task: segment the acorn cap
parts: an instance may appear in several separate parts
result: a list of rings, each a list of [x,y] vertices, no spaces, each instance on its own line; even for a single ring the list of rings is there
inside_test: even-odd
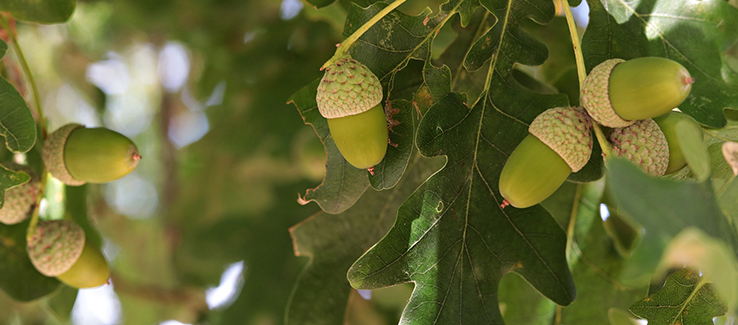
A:
[[[637,120],[633,125],[623,128],[617,128],[612,130],[608,137],[613,146],[612,154],[619,157],[623,157],[634,163],[645,172],[653,176],[663,176],[669,164],[669,150],[667,141],[663,133],[655,121],[651,119]]]
[[[536,117],[529,127],[529,132],[540,140],[562,157],[571,168],[573,172],[577,172],[583,168],[589,160],[592,151],[593,141],[591,133],[592,124],[591,120],[582,107],[557,107],[546,110]]]
[[[26,219],[30,214],[31,207],[35,204],[38,196],[41,192],[42,187],[40,183],[40,179],[30,167],[9,162],[2,164],[7,168],[17,171],[23,171],[30,175],[31,179],[27,182],[18,186],[9,189],[5,191],[5,202],[2,208],[0,208],[0,222],[9,225],[20,223]]]
[[[581,89],[580,100],[581,104],[587,111],[592,118],[600,124],[612,128],[619,128],[629,126],[635,122],[622,119],[615,111],[612,107],[609,94],[609,80],[612,70],[616,65],[626,61],[621,59],[610,59],[601,63],[594,68],[585,79]]]
[[[50,277],[59,275],[70,269],[80,256],[84,247],[85,241],[85,235],[83,229],[77,224],[70,220],[55,220],[51,221],[40,221],[35,232],[28,241],[27,246],[27,251],[32,263],[39,272]]]
[[[382,87],[377,77],[363,64],[347,56],[336,61],[325,69],[325,73],[318,87],[316,99],[319,111],[323,117],[330,119],[359,114],[369,110],[380,103],[382,99]]]
[[[49,135],[45,141],[42,155],[47,170],[56,178],[68,185],[77,186],[85,184],[85,182],[76,179],[69,173],[65,163],[64,154],[64,150],[68,137],[75,129],[84,127],[83,125],[77,124],[68,124],[58,129]]]

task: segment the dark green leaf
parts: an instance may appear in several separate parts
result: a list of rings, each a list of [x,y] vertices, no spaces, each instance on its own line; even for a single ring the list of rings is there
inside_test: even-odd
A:
[[[30,301],[44,296],[59,288],[60,282],[54,278],[47,277],[39,273],[32,264],[26,252],[26,230],[29,224],[29,220],[12,226],[0,224],[0,288],[13,298],[22,301]]]
[[[75,8],[76,0],[37,0],[33,1],[23,0],[4,0],[0,5],[0,11],[8,11],[15,19],[45,24],[63,23],[69,20]]]
[[[675,324],[704,325],[713,325],[712,318],[726,313],[727,309],[722,303],[711,285],[705,278],[700,276],[697,271],[689,269],[682,269],[669,275],[661,290],[632,305],[629,310],[639,317],[647,319],[650,325],[671,325]]]
[[[331,213],[340,213],[352,206],[364,192],[369,185],[367,176],[368,172],[364,170],[358,170],[345,161],[330,135],[326,119],[321,116],[317,108],[316,97],[319,80],[317,80],[301,90],[289,100],[295,105],[306,123],[313,127],[325,146],[327,155],[326,174],[324,181],[318,187],[308,190],[304,197],[299,200],[303,203],[314,201],[325,211]]]
[[[4,78],[0,77],[0,134],[6,138],[6,145],[9,150],[18,153],[27,152],[33,147],[36,141],[36,125],[27,103],[17,90]]]
[[[569,306],[561,310],[562,324],[586,325],[591,324],[607,324],[609,316],[609,308],[615,307],[624,309],[647,293],[647,285],[631,286],[618,279],[622,273],[626,262],[615,249],[613,241],[605,232],[600,214],[600,198],[603,192],[603,182],[584,184],[576,200],[577,212],[569,259],[577,290],[577,299]]]
[[[605,60],[612,58],[630,59],[646,56],[657,56],[664,57],[677,61],[687,68],[696,81],[689,96],[679,108],[700,122],[712,127],[720,127],[727,122],[722,110],[727,107],[738,108],[738,85],[727,82],[738,74],[728,68],[720,53],[738,37],[738,9],[723,1],[716,0],[693,2],[687,2],[656,0],[646,0],[626,2],[606,0],[606,8],[600,1],[590,0],[590,21],[582,43],[583,52],[588,70]]]
[[[721,212],[709,183],[701,183],[654,178],[645,174],[634,165],[621,158],[611,158],[608,164],[608,186],[614,202],[624,213],[631,217],[645,229],[640,245],[635,249],[626,269],[620,279],[631,284],[647,281],[656,268],[666,246],[672,238],[684,229],[691,226],[699,228],[711,237],[722,240],[732,248],[735,243],[735,232]]]
[[[7,43],[1,39],[0,40],[0,59],[2,59],[6,53],[8,48],[7,45]]]
[[[416,114],[411,102],[404,100],[396,100],[391,102],[385,109],[388,113],[392,115],[389,120],[390,125],[389,134],[389,138],[390,144],[387,149],[387,153],[382,161],[374,167],[374,175],[369,176],[370,183],[375,190],[384,190],[394,187],[400,179],[404,173],[409,161],[413,146],[413,133],[415,128]]]
[[[345,317],[344,313],[351,288],[346,278],[346,273],[353,261],[381,238],[392,225],[398,208],[416,187],[441,166],[442,161],[422,158],[417,155],[408,171],[397,186],[391,190],[380,192],[371,191],[365,195],[352,207],[340,214],[333,215],[322,212],[291,228],[296,255],[310,257],[312,261],[303,271],[294,289],[287,311],[287,323],[292,324],[340,324]]]
[[[527,134],[528,124],[541,112],[548,108],[567,104],[562,95],[545,95],[528,90],[515,81],[511,73],[516,63],[538,65],[547,57],[545,47],[519,28],[519,22],[528,18],[541,22],[548,22],[554,15],[553,4],[547,1],[518,3],[511,7],[483,0],[482,4],[499,20],[472,48],[467,57],[466,67],[478,68],[490,61],[490,66],[483,93],[475,103],[468,103],[462,94],[450,93],[434,104],[423,117],[418,128],[416,144],[424,156],[446,155],[447,165],[418,188],[399,209],[397,221],[388,234],[358,260],[349,270],[348,277],[355,288],[372,289],[407,282],[415,282],[413,295],[403,314],[402,322],[423,324],[430,323],[463,323],[474,324],[502,322],[497,296],[499,281],[508,272],[516,272],[546,297],[561,305],[567,305],[574,299],[575,291],[565,258],[566,234],[543,208],[537,207],[522,210],[513,208],[499,209],[503,200],[497,192],[499,176],[503,163],[514,148]]]
[[[66,286],[61,286],[57,292],[46,300],[49,311],[56,320],[63,324],[70,322],[72,310],[76,301],[77,295],[79,290],[65,285]]]

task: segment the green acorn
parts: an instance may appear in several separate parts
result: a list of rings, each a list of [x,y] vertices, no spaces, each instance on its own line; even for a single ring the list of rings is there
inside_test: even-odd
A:
[[[9,189],[5,191],[5,202],[2,208],[0,208],[0,222],[8,225],[17,224],[27,219],[42,190],[42,186],[40,182],[40,178],[30,167],[19,165],[10,162],[2,164],[7,168],[17,171],[23,171],[30,175],[31,179],[27,182],[18,186]]]
[[[663,133],[667,141],[669,150],[669,163],[664,175],[671,174],[681,169],[687,165],[687,163],[677,138],[677,123],[683,121],[699,126],[697,122],[690,116],[680,112],[673,111],[653,119],[658,125],[660,129]]]
[[[87,182],[94,183],[105,183],[121,178],[135,169],[141,157],[136,146],[131,140],[117,132],[104,128],[87,128],[78,124],[68,124],[50,134],[44,145],[43,154],[44,162],[48,171],[56,178],[68,185],[81,185]]]
[[[84,231],[79,225],[70,220],[39,221],[35,232],[29,239],[27,243],[27,252],[32,263],[37,270],[44,275],[51,277],[56,277],[63,282],[75,288],[87,288],[99,286],[107,282],[110,274],[107,262],[98,249],[86,243]]]
[[[502,207],[508,204],[518,208],[525,208],[540,203],[556,191],[571,173],[578,171],[585,166],[591,155],[593,143],[591,132],[592,122],[582,107],[558,107],[549,109],[537,116],[529,127],[529,133],[515,149],[506,162],[500,175],[499,186],[500,192],[505,200]]]
[[[650,119],[646,119],[637,121],[630,126],[623,128],[618,128],[611,130],[608,137],[613,146],[612,149],[613,155],[625,158],[637,165],[643,171],[653,176],[663,176],[666,171],[669,164],[669,149],[667,141],[663,133],[654,120]]]
[[[593,119],[604,126],[616,128],[631,125],[637,120],[652,118],[667,113],[682,103],[690,93],[692,84],[694,80],[687,69],[677,62],[659,57],[644,57],[626,61],[619,59],[613,59],[605,61],[593,69],[585,79],[581,90],[580,101]]]
[[[388,141],[388,132],[384,110],[381,104],[382,96],[382,88],[378,79],[366,66],[347,56],[337,60],[325,69],[325,73],[318,87],[316,99],[319,111],[323,117],[327,118],[329,128],[336,145],[343,156],[350,164],[359,169],[370,169],[381,161],[386,153]]]

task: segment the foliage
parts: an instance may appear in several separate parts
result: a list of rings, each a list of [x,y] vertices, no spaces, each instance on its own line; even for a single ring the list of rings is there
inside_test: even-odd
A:
[[[126,130],[145,156],[134,175],[112,184],[68,188],[51,179],[47,184],[42,219],[71,218],[83,226],[87,235],[112,260],[112,284],[121,309],[118,320],[141,325],[175,319],[184,323],[237,324],[432,324],[633,324],[638,316],[654,323],[710,324],[714,315],[734,319],[738,302],[738,228],[738,182],[721,149],[724,142],[738,140],[738,10],[734,2],[645,0],[631,1],[589,0],[589,20],[578,19],[580,38],[572,39],[565,11],[581,3],[543,0],[412,0],[378,18],[394,1],[351,0],[87,1],[3,1],[0,49],[0,130],[8,144],[0,152],[3,161],[20,158],[38,169],[45,131],[72,121]],[[604,158],[596,143],[591,161],[542,204],[526,209],[505,207],[497,186],[501,169],[535,117],[548,108],[578,104],[579,74],[610,58],[630,59],[645,56],[667,57],[684,65],[696,80],[691,93],[680,109],[700,122],[700,129],[680,128],[679,139],[690,165],[675,175],[653,178],[622,159]],[[343,159],[314,100],[323,65],[338,45],[379,77],[390,124],[388,154],[372,173],[354,168]],[[0,305],[0,322],[42,323],[52,318],[63,323],[82,320],[70,318],[71,307],[85,295],[35,271],[24,250],[28,221],[14,226],[0,225]],[[207,297],[228,264],[244,266],[231,298],[222,307],[209,306]],[[28,175],[0,169],[0,190],[23,184]],[[167,49],[182,48],[186,65],[168,66]],[[109,80],[94,79],[95,68],[118,72]],[[171,71],[185,71],[182,83],[170,86]]]

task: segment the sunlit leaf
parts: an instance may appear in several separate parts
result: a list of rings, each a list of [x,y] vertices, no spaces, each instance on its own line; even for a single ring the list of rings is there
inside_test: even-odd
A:
[[[620,158],[611,158],[608,164],[608,187],[616,205],[643,227],[644,231],[641,242],[633,253],[625,270],[620,277],[621,280],[633,284],[646,282],[654,272],[666,246],[672,238],[687,227],[697,227],[711,237],[721,240],[732,248],[735,243],[735,232],[721,212],[709,183],[701,183],[654,178],[645,174],[634,165]]]
[[[417,186],[442,165],[442,161],[438,159],[432,160],[416,156],[408,171],[400,183],[391,190],[379,192],[372,191],[366,194],[352,207],[340,214],[334,215],[321,212],[291,228],[296,255],[310,257],[310,263],[303,271],[295,286],[287,311],[287,324],[337,324],[342,322],[351,288],[346,278],[346,273],[353,261],[382,237],[394,222],[397,209]]]
[[[723,315],[727,310],[715,292],[712,284],[708,283],[706,279],[700,276],[697,271],[690,269],[682,269],[671,274],[667,279],[662,289],[655,293],[632,305],[629,310],[639,317],[647,319],[649,325],[670,325],[674,324],[707,325],[713,325],[712,317]]]
[[[355,288],[372,289],[404,282],[415,282],[415,290],[403,314],[402,323],[479,323],[502,322],[497,297],[499,281],[506,272],[516,272],[546,297],[561,305],[570,304],[574,297],[574,288],[565,258],[566,234],[543,208],[537,206],[529,209],[500,208],[502,199],[497,192],[499,174],[506,158],[527,133],[527,126],[539,113],[550,107],[567,105],[564,97],[556,95],[545,95],[527,90],[513,79],[512,72],[515,62],[532,65],[541,64],[546,56],[545,47],[520,29],[519,22],[529,18],[539,22],[548,22],[554,15],[553,5],[547,1],[519,3],[509,8],[503,4],[481,1],[482,5],[498,18],[498,22],[472,45],[465,64],[466,68],[477,69],[490,62],[485,90],[475,103],[468,103],[465,95],[450,93],[434,104],[423,117],[420,123],[416,142],[422,154],[428,156],[446,155],[447,165],[427,181],[400,207],[396,223],[387,235],[356,262],[349,271],[348,277]]]

